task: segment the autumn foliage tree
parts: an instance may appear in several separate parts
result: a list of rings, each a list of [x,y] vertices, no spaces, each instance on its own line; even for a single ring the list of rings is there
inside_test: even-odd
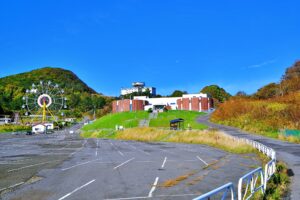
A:
[[[300,89],[300,61],[298,61],[294,63],[294,65],[286,69],[286,71],[282,78],[281,85],[282,93],[285,94],[292,92],[299,91]]]
[[[222,88],[217,85],[210,85],[205,87],[199,92],[204,93],[206,93],[210,95],[215,100],[215,104],[216,106],[220,103],[222,103],[227,100],[231,97],[231,95],[225,91],[226,90]]]
[[[259,99],[267,99],[275,97],[280,95],[280,86],[278,84],[274,83],[271,83],[259,89],[254,95],[254,97],[258,98]]]

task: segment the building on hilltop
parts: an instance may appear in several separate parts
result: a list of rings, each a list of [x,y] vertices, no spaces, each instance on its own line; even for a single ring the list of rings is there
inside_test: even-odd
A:
[[[149,92],[150,96],[156,96],[156,88],[154,87],[145,87],[145,82],[133,82],[132,85],[134,87],[130,88],[122,88],[121,90],[121,94],[122,96],[129,95],[133,93],[142,93]]]
[[[112,109],[114,113],[119,112],[131,111],[146,110],[150,109],[155,110],[162,110],[163,108],[167,108],[173,110],[186,110],[202,112],[206,112],[210,111],[213,107],[213,99],[206,94],[201,93],[199,94],[185,94],[181,97],[172,97],[154,98],[150,98],[146,96],[136,96],[132,99],[126,99],[113,101]]]

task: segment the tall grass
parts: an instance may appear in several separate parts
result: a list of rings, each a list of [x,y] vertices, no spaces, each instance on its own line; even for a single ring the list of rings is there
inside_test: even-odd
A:
[[[212,130],[208,130],[178,131],[166,130],[154,128],[148,128],[142,127],[144,128],[135,128],[117,132],[115,138],[117,139],[130,140],[134,140],[147,142],[154,141],[173,142],[180,143],[203,144],[225,150],[226,151],[234,153],[250,153],[250,152],[254,153],[256,151],[252,147],[243,142],[238,142],[229,137],[225,134],[221,132]]]
[[[170,111],[159,113],[157,118],[150,121],[150,127],[169,127],[170,120],[172,120],[178,118],[182,118],[185,120],[184,123],[185,127],[188,127],[189,124],[191,128],[194,129],[202,130],[207,128],[207,126],[203,124],[199,124],[196,120],[198,116],[202,115],[206,114],[205,113],[193,111],[170,110]]]
[[[11,124],[7,124],[5,125],[0,125],[0,133],[4,133],[13,132],[22,131],[31,130],[31,127],[30,126],[16,125]]]
[[[258,100],[247,98],[234,98],[224,103],[213,113],[211,117],[211,121],[214,122],[237,127],[242,129],[248,131],[279,139],[286,140],[293,142],[300,142],[300,138],[292,137],[286,137],[280,134],[280,130],[285,129],[300,129],[300,94],[298,93],[288,95],[268,100]]]

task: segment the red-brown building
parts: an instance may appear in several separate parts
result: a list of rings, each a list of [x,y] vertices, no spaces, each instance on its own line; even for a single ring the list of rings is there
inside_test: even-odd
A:
[[[172,97],[154,98],[150,98],[143,96],[137,96],[132,100],[128,99],[120,100],[113,101],[112,105],[112,109],[113,113],[120,112],[130,111],[147,110],[150,108],[154,110],[156,109],[160,109],[164,107],[174,110],[188,110],[201,112],[202,111],[206,112],[210,110],[210,109],[214,107],[213,103],[213,99],[206,94],[186,94],[181,97]]]
[[[178,99],[177,102],[178,110],[184,110],[199,111],[209,111],[212,107],[213,109],[213,100],[212,98],[204,97],[189,97],[191,98],[186,98]]]
[[[144,110],[145,102],[146,101],[140,100],[133,100],[126,99],[122,100],[117,100],[112,102],[112,111],[113,113],[120,112],[133,111]]]

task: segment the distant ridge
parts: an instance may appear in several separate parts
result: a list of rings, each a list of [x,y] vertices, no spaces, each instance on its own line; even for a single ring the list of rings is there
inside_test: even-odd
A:
[[[91,88],[74,74],[72,71],[60,68],[44,67],[46,68],[42,68],[23,73],[21,73],[0,78],[0,89],[7,86],[7,85],[11,85],[23,88],[29,88],[32,84],[33,83],[37,83],[41,80],[46,81],[50,80],[53,82],[57,83],[62,88],[66,88],[67,90],[66,92],[76,91],[92,93],[96,94],[97,92]]]
[[[73,116],[80,117],[87,112],[91,112],[95,109],[97,110],[96,115],[99,116],[109,111],[109,107],[104,110],[106,111],[99,111],[108,105],[112,98],[104,96],[100,93],[98,93],[81,80],[72,71],[60,68],[45,67],[45,68],[38,69],[23,73],[7,76],[0,79],[0,113],[11,113],[15,111],[23,111],[22,106],[24,103],[22,99],[25,93],[26,89],[30,89],[33,83],[37,84],[41,81],[47,82],[50,81],[54,83],[59,85],[59,87],[65,91],[64,93],[68,100],[67,104],[69,108],[65,112],[66,116]]]

